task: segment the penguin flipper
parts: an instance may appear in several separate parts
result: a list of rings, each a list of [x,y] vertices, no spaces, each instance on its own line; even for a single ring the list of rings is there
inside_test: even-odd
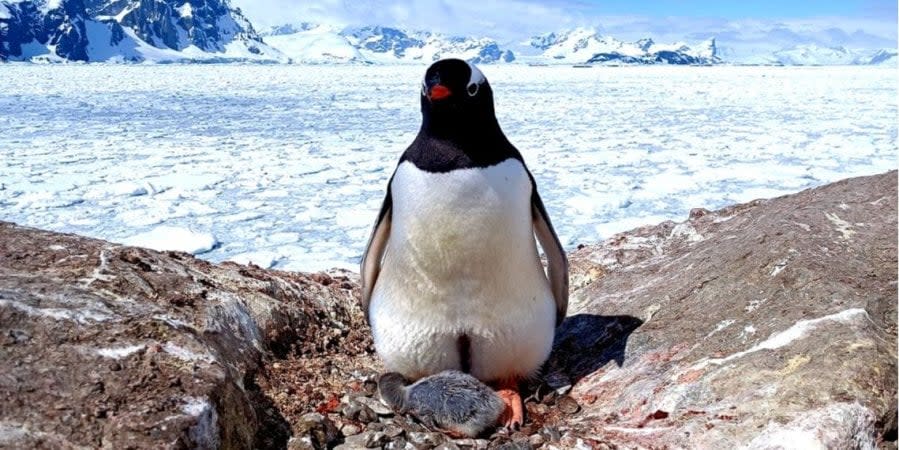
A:
[[[569,291],[569,267],[566,254],[552,226],[550,219],[543,203],[535,187],[532,193],[532,211],[535,234],[546,256],[548,264],[548,278],[553,296],[556,304],[556,325],[558,326],[565,318],[567,311]]]
[[[384,253],[386,249],[391,227],[391,212],[392,202],[390,189],[388,184],[388,189],[378,217],[373,229],[364,253],[363,253],[360,272],[362,289],[361,300],[361,306],[367,320],[369,320],[369,306],[373,290],[379,274]]]

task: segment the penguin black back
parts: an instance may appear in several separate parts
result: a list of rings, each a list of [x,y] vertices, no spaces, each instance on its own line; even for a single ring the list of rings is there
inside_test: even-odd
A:
[[[508,140],[502,131],[495,116],[492,87],[478,68],[462,60],[456,59],[447,59],[436,62],[428,68],[423,81],[421,97],[422,125],[416,138],[399,161],[410,161],[420,169],[430,172],[442,173],[465,168],[488,167],[510,158],[522,160],[520,153]]]

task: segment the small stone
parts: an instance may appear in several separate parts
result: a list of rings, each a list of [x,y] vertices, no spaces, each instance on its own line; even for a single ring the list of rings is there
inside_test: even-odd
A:
[[[346,437],[343,444],[335,448],[339,449],[357,449],[366,447],[366,442],[368,438],[367,434],[363,433],[364,434],[358,434]]]
[[[520,431],[513,433],[510,437],[510,439],[514,442],[521,442],[528,441],[529,436],[525,433],[524,433]]]
[[[355,400],[351,400],[341,408],[341,414],[348,419],[364,423],[368,423],[377,421],[377,414],[364,404]]]
[[[538,433],[533,435],[529,437],[529,441],[532,446],[537,447],[541,446],[542,445],[546,442],[546,438],[542,435]]]
[[[347,423],[341,427],[341,433],[345,436],[352,436],[358,434],[362,431],[362,427],[358,425],[351,423]]]
[[[383,431],[386,436],[390,438],[394,438],[399,436],[403,434],[405,430],[399,426],[391,424],[385,426]]]
[[[522,442],[516,441],[512,441],[510,442],[506,442],[494,448],[497,450],[533,450],[533,446],[527,441]]]
[[[487,449],[490,441],[483,439],[475,439],[468,438],[455,440],[453,442],[461,448],[468,449],[474,449],[476,450]]]
[[[448,441],[440,444],[436,446],[433,450],[460,450],[459,446],[454,443],[455,442]]]
[[[355,400],[369,408],[376,414],[380,416],[390,416],[394,415],[394,411],[393,411],[387,406],[382,403],[378,400],[368,397],[359,397],[355,399]]]
[[[580,410],[580,406],[578,404],[574,399],[569,396],[563,396],[557,400],[557,406],[562,413],[567,414],[575,414]]]
[[[547,441],[552,442],[559,442],[562,437],[561,432],[555,427],[544,427],[540,433],[545,437]]]
[[[407,441],[418,448],[432,448],[444,442],[444,438],[442,434],[433,432],[410,432],[406,434]]]
[[[338,439],[339,432],[334,423],[326,417],[318,413],[307,413],[300,418],[295,428],[295,435],[299,438],[308,437],[314,446],[319,447],[327,447]]]
[[[366,429],[368,430],[375,431],[383,431],[384,427],[384,425],[378,422],[373,422],[366,425]]]
[[[391,439],[384,447],[385,449],[390,450],[403,450],[407,449],[415,450],[415,447],[408,443],[404,438],[400,437],[396,437],[395,439]]]
[[[386,437],[383,432],[376,431],[374,432],[367,432],[362,435],[366,437],[365,442],[365,448],[379,448],[382,443],[386,442]]]

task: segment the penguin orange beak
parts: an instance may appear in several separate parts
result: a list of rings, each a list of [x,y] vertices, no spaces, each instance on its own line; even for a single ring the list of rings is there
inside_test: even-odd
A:
[[[450,97],[451,93],[450,89],[445,86],[440,84],[436,84],[431,88],[429,92],[428,97],[431,101],[445,99],[443,98]]]

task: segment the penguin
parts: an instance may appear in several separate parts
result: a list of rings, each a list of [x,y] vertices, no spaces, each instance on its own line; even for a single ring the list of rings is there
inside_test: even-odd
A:
[[[406,387],[406,380],[401,374],[393,372],[382,375],[378,380],[378,390],[381,400],[394,410],[402,414],[411,414],[427,426],[444,432],[455,438],[475,437],[496,424],[505,407],[503,400],[487,386],[472,376],[456,370],[448,370],[421,379]]]
[[[400,158],[387,186],[386,193],[361,262],[362,306],[372,330],[375,348],[386,368],[413,381],[449,369],[467,373],[495,388],[506,406],[501,422],[515,430],[523,424],[523,409],[518,383],[535,375],[550,353],[555,328],[566,315],[568,300],[568,262],[532,176],[521,155],[503,133],[495,116],[492,88],[479,68],[457,58],[435,61],[425,72],[420,95],[422,119],[419,132]],[[534,237],[545,252],[548,268],[544,271]]]

